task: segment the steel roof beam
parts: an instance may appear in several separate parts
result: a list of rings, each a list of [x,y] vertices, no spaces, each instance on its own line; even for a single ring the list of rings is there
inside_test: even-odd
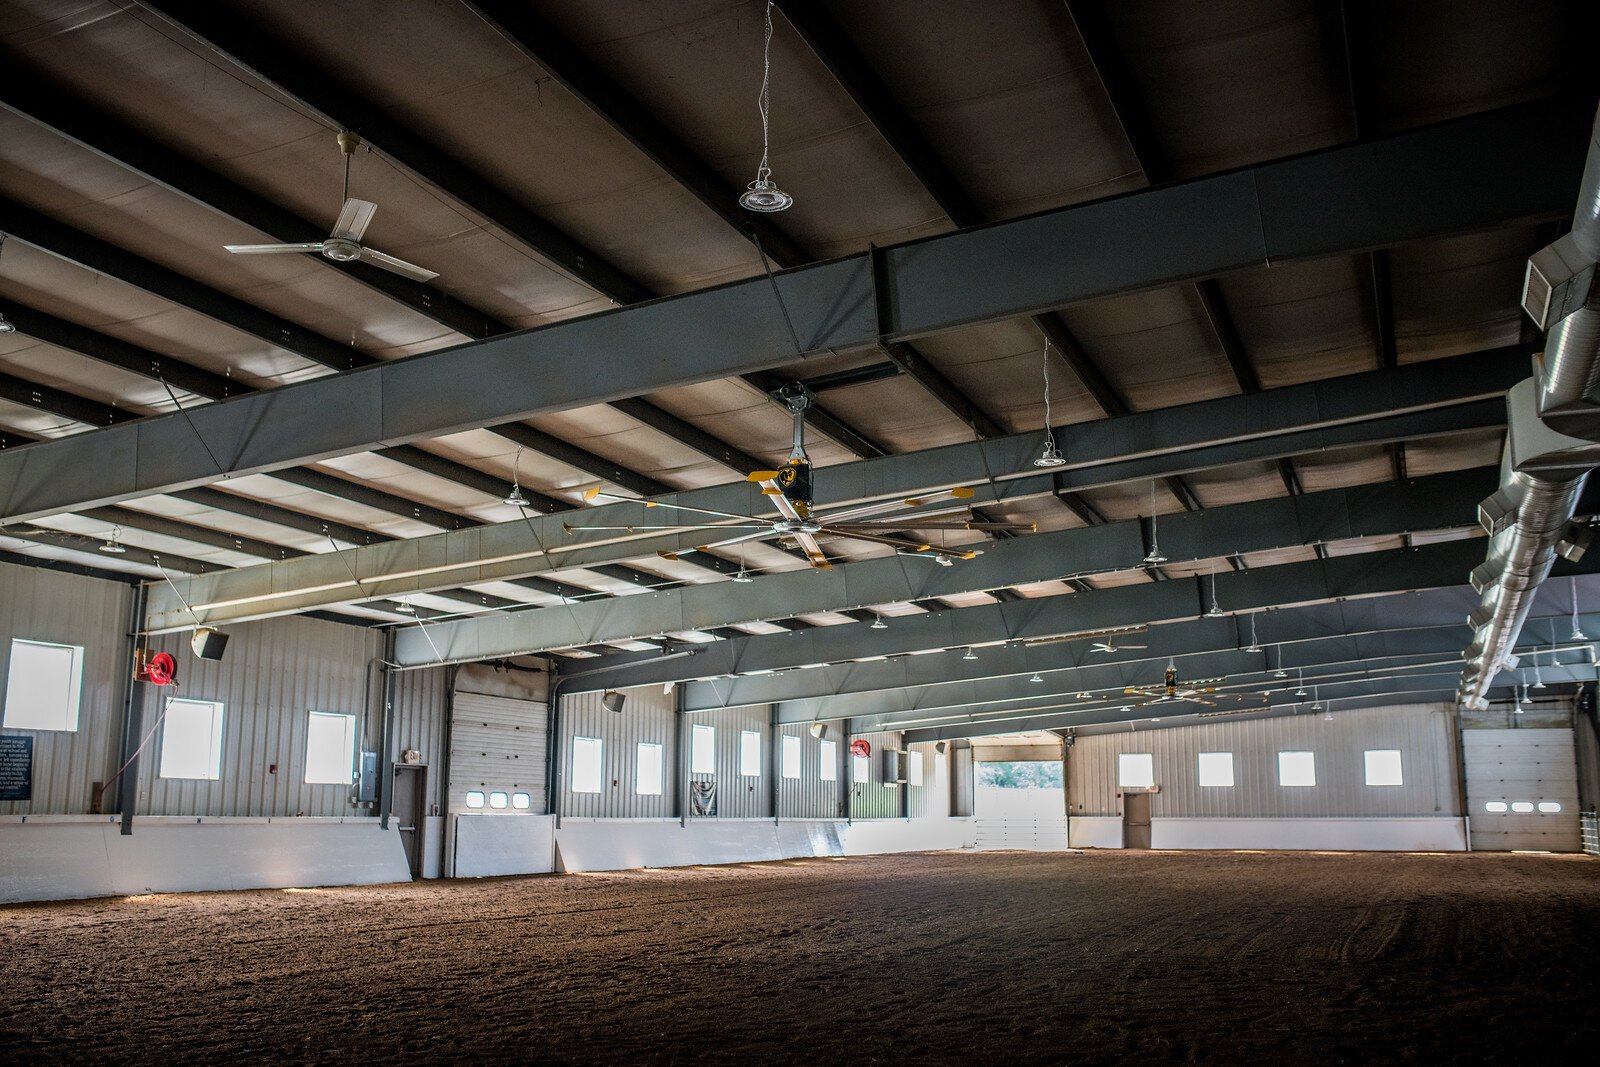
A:
[[[1541,100],[1349,148],[1340,148],[879,250],[887,266],[889,321],[880,323],[865,254],[783,272],[776,278],[807,352],[875,344],[885,329],[890,340],[1005,318],[1115,292],[1165,285],[1279,259],[1317,256],[1566,212],[1581,165],[1585,115],[1565,104]],[[252,472],[414,440],[794,362],[793,341],[774,310],[770,282],[761,277],[230,400],[195,413],[230,473]],[[180,444],[190,431],[170,415],[0,453],[0,516],[27,517],[213,481],[215,470]],[[522,368],[582,359],[591,374],[527,376]],[[1448,180],[1465,169],[1475,175],[1471,183]]]
[[[1144,548],[1137,521],[1092,528],[1059,531],[990,544],[982,556],[950,568],[929,567],[911,573],[897,557],[856,561],[825,572],[785,572],[732,588],[690,586],[640,598],[529,612],[497,620],[467,620],[433,628],[430,639],[447,659],[462,661],[536,652],[586,643],[645,638],[661,633],[765,620],[780,603],[786,615],[907,602],[926,607],[936,618],[988,608],[952,610],[930,598],[1061,578],[1065,559],[1079,574],[1135,568]],[[1259,501],[1175,516],[1167,524],[1168,551],[1178,558],[1207,558],[1225,551],[1250,551],[1423,528],[1464,527],[1475,523],[1477,503],[1497,484],[1496,469],[1484,468],[1395,485],[1329,491],[1296,498]],[[1163,594],[1178,616],[1202,614],[1206,609],[1199,579],[1162,583]],[[421,652],[403,637],[394,649],[397,663],[416,663]],[[1251,570],[1215,579],[1223,603],[1237,604],[1220,590],[1224,583],[1246,581],[1263,572]],[[1025,615],[1042,602],[1022,601],[994,606]],[[1095,604],[1097,592],[1065,598],[1074,603]],[[161,619],[151,616],[152,629],[161,629]]]

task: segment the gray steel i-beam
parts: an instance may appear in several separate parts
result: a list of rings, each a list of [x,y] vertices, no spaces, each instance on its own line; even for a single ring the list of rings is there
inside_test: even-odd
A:
[[[1542,100],[1354,145],[882,249],[888,291],[875,298],[865,254],[782,272],[776,277],[806,353],[896,340],[1048,310],[1097,296],[1156,287],[1285,259],[1316,257],[1564,213],[1570,208],[1591,101],[1579,108]],[[764,276],[209,405],[193,416],[230,476],[263,471],[795,362],[796,352]],[[180,417],[166,416],[0,452],[0,518],[28,518],[207,483],[218,476],[214,466],[186,446],[190,433]],[[586,375],[528,375],[525,367],[583,361]],[[480,389],[490,379],[504,388]]]

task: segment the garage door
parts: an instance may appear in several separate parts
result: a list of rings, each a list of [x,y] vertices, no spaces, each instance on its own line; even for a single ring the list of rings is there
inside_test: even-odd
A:
[[[451,726],[448,803],[450,814],[506,813],[537,814],[545,811],[547,707],[545,703],[460,692],[454,694]]]
[[[1462,733],[1472,849],[1487,851],[1536,850],[1567,852],[1581,849],[1574,741],[1571,729],[1466,729]]]

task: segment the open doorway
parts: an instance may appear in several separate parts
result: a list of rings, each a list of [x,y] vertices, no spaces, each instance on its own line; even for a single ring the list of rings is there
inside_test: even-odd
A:
[[[977,846],[981,849],[1014,849],[1059,850],[1066,849],[1066,825],[1063,769],[1059,739],[1049,734],[1045,740],[1001,738],[975,742],[975,784],[974,807]]]

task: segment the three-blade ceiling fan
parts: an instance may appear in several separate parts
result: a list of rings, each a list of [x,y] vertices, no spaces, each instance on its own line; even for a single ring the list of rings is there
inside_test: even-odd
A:
[[[911,515],[901,522],[869,521],[893,509],[923,507],[947,496],[960,501],[973,497],[972,488],[959,487],[933,497],[874,504],[823,514],[814,510],[811,463],[804,447],[804,416],[814,400],[803,385],[786,389],[779,394],[793,418],[793,448],[787,463],[775,471],[752,471],[746,480],[760,485],[778,513],[776,519],[644,500],[644,506],[740,521],[718,524],[602,526],[563,524],[568,532],[599,531],[745,531],[689,549],[656,553],[669,560],[745,543],[773,539],[783,543],[791,542],[801,549],[814,569],[832,567],[818,538],[844,538],[888,546],[900,553],[951,560],[969,560],[980,554],[980,550],[966,547],[952,548],[909,539],[904,532],[908,525],[919,531],[936,530],[985,531],[1034,531],[1036,524],[1021,522],[993,522],[970,519],[927,521]],[[587,500],[626,501],[594,489],[585,494]]]
[[[426,282],[438,276],[436,272],[364,246],[360,243],[377,209],[376,203],[349,197],[350,160],[362,141],[358,135],[348,130],[338,134],[338,143],[344,158],[344,204],[328,238],[317,242],[224,245],[228,252],[244,255],[315,253],[335,262],[361,261],[420,282]]]

